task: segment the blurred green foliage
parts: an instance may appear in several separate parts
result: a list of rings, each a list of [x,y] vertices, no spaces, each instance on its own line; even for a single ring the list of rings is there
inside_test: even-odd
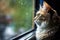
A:
[[[10,7],[14,8],[15,10],[15,12],[13,16],[13,20],[15,25],[15,29],[16,31],[22,27],[26,30],[30,29],[32,26],[32,18],[33,14],[32,16],[33,12],[33,1],[31,0],[11,0],[10,3]]]

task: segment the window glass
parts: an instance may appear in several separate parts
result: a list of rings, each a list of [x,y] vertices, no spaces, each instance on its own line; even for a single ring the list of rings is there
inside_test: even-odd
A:
[[[32,18],[33,20],[33,9],[34,11],[33,4],[33,0],[0,0],[0,39],[3,40],[7,39],[13,36],[14,35],[19,34],[17,33],[21,34],[29,30],[30,29],[32,29],[32,24],[33,26],[32,20],[33,22]],[[3,36],[3,37],[2,38],[2,36]]]

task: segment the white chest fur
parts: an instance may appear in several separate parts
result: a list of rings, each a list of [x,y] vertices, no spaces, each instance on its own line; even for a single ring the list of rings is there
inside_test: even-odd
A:
[[[41,40],[46,36],[48,36],[48,34],[46,34],[46,33],[47,30],[42,28],[45,28],[47,25],[46,21],[44,22],[43,22],[40,24],[37,23],[39,22],[35,22],[37,26],[36,33],[36,38],[37,40]]]

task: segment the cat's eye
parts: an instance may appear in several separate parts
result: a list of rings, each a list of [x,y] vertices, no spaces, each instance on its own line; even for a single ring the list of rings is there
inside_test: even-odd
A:
[[[46,19],[46,17],[42,15],[39,17],[39,20],[43,20],[42,21]]]

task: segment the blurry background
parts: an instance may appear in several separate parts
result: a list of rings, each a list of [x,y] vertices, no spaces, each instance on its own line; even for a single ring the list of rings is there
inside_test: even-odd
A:
[[[33,14],[33,9],[34,11],[33,6],[33,1],[31,0],[0,0],[0,16],[1,14],[6,16],[7,22],[8,22],[5,28],[4,35],[7,37],[4,39],[7,39],[12,36],[18,33],[22,33],[26,31],[27,31],[32,28],[32,24]],[[1,19],[0,18],[0,20],[1,20]],[[5,22],[5,24],[6,24],[6,23]],[[4,30],[4,29],[3,28],[3,30]]]
[[[31,0],[11,0],[10,3],[9,7],[10,6],[13,10],[11,10],[15,12],[12,14],[13,18],[13,22],[16,28],[15,27],[15,31],[16,31],[21,28],[25,29],[26,30],[31,28],[32,26],[32,18],[33,14],[32,16],[33,12],[33,1]]]

